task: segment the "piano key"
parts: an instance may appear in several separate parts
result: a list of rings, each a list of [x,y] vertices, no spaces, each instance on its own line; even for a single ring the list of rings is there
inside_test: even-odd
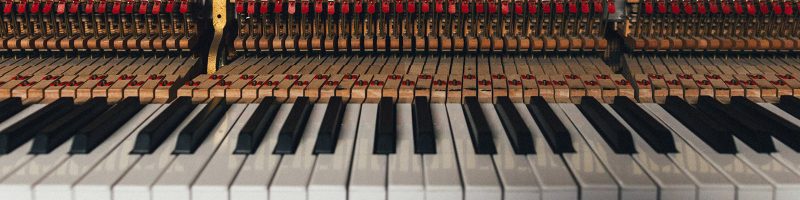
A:
[[[350,104],[341,108],[345,109],[342,117],[340,131],[340,136],[332,142],[339,143],[331,154],[318,154],[317,159],[308,188],[308,200],[347,200],[347,186],[350,168],[355,142],[361,105],[359,104]],[[331,96],[331,101],[335,98]]]
[[[272,123],[281,105],[280,103],[276,102],[274,97],[267,97],[260,102],[238,136],[236,147],[234,153],[239,154],[254,154],[262,142],[267,130]]]
[[[497,114],[504,128],[504,130],[515,153],[520,154],[534,154],[535,150],[533,144],[531,132],[525,125],[520,115],[509,98],[504,96],[496,98],[496,103],[494,106]]]
[[[545,140],[541,131],[536,123],[542,123],[535,120],[527,109],[526,105],[521,103],[515,103],[514,105],[518,110],[522,120],[528,129],[532,130],[532,138],[537,154],[529,154],[526,156],[529,163],[536,172],[539,177],[542,199],[578,199],[579,190],[577,185],[572,177],[572,174],[558,154],[553,153]]]
[[[93,150],[133,117],[135,115],[141,110],[142,106],[138,97],[130,97],[121,101],[88,124],[75,134],[70,151],[71,154],[87,154]]]
[[[412,200],[416,199],[420,200],[424,199],[424,186],[422,168],[422,157],[414,153],[413,149],[413,127],[405,125],[413,122],[411,104],[404,103],[402,104],[397,104],[397,117],[394,123],[401,124],[401,126],[397,126],[396,153],[388,155],[388,168],[387,195],[389,200]]]
[[[800,174],[800,154],[786,145],[776,139],[773,138],[776,149],[776,152],[771,153],[771,155],[795,172],[796,174]],[[793,124],[800,125],[800,120],[784,110],[781,110],[778,106],[767,103],[757,103],[761,106],[773,113],[779,116]]]
[[[30,140],[46,125],[66,114],[71,110],[74,104],[72,98],[61,98],[44,107],[9,126],[0,131],[0,154],[6,154],[11,152],[20,146],[26,143]]]
[[[731,182],[736,186],[736,199],[772,199],[773,195],[772,186],[763,177],[759,175],[745,163],[734,155],[727,153],[719,153],[706,143],[690,130],[663,108],[654,104],[650,104],[645,107],[650,110],[653,115],[660,119],[677,135],[676,140],[680,139],[697,152],[703,158],[709,162],[714,168],[720,172]]]
[[[489,128],[479,103],[477,97],[472,96],[470,97],[465,97],[462,106],[463,107],[464,119],[466,120],[469,133],[475,153],[480,154],[495,154],[496,150],[492,136],[491,130]]]
[[[342,101],[341,97],[334,96],[329,99],[322,123],[320,126],[318,135],[315,143],[314,152],[316,154],[331,154],[335,153],[336,148],[346,108],[346,104]]]
[[[165,139],[178,128],[180,124],[187,119],[192,119],[187,117],[193,110],[197,110],[195,105],[192,105],[190,97],[179,97],[171,102],[164,111],[159,114],[152,122],[147,124],[137,135],[136,143],[131,153],[140,154],[151,154],[164,143]]]
[[[173,152],[175,154],[193,154],[197,149],[205,140],[215,126],[220,120],[228,109],[228,106],[223,97],[215,97],[206,106],[197,116],[193,117],[191,122],[179,133],[177,143]]]
[[[373,147],[374,143],[376,118],[379,105],[370,103],[368,104],[362,104],[355,149],[353,155],[352,165],[350,169],[350,181],[348,187],[348,200],[380,200],[386,198],[386,191],[387,155],[373,154]]]
[[[471,145],[471,138],[467,122],[466,111],[460,104],[446,104],[447,110],[450,120],[453,137],[455,145],[457,158],[461,164],[459,166],[462,177],[464,189],[464,198],[467,200],[497,200],[502,199],[502,186],[500,182],[493,163],[491,155],[477,153],[473,145]],[[475,99],[470,107],[482,111],[482,109]],[[491,134],[488,130],[484,130],[486,134]]]
[[[667,153],[677,153],[672,136],[666,128],[634,103],[631,99],[623,96],[617,96],[611,106],[614,110],[622,119],[616,119],[622,123],[628,125],[632,128],[631,132],[635,132],[656,152],[664,154]]]
[[[27,153],[34,142],[31,141],[27,142],[19,148],[7,154],[0,156],[0,180],[4,179],[7,175],[13,173],[18,168],[29,160],[35,156]],[[34,104],[29,106],[15,115],[4,121],[0,122],[0,131],[4,130],[22,120],[35,113],[40,110],[47,106],[44,104]]]
[[[87,173],[83,174],[78,183],[74,183],[73,189],[74,199],[92,200],[112,199],[112,186],[125,175],[129,168],[142,157],[138,154],[129,154],[130,149],[132,149],[136,141],[134,136],[143,129],[147,124],[151,122],[162,112],[166,109],[167,105],[159,104],[148,104],[136,115],[131,119],[132,121],[141,122],[131,133],[126,140],[122,143],[98,163],[97,163],[93,169],[88,169]],[[153,113],[142,118],[143,113]]]
[[[666,154],[686,175],[690,176],[698,188],[697,199],[701,200],[720,199],[735,199],[736,195],[735,186],[720,172],[713,167],[711,163],[705,159],[694,149],[678,137],[674,142],[678,153],[672,153]],[[638,104],[652,117],[662,124],[666,126],[673,138],[677,137],[670,127],[664,121],[660,119],[647,108],[653,106],[660,108],[657,104],[649,103]]]
[[[679,121],[718,153],[728,154],[732,154],[737,152],[733,139],[728,132],[725,131],[724,127],[709,118],[709,117],[690,105],[682,99],[674,96],[667,96],[665,103],[661,106]]]
[[[581,111],[573,104],[560,104],[560,106],[578,131],[572,138],[580,138],[584,140],[601,163],[605,166],[609,173],[620,185],[621,199],[656,199],[658,192],[657,188],[652,181],[644,172],[638,164],[628,155],[616,153],[607,143],[603,142],[603,139],[597,129],[594,129],[588,119],[581,115]],[[589,112],[604,112],[609,115],[608,122],[616,119],[609,114],[598,101],[594,111]],[[584,98],[581,103],[586,103]]]
[[[753,121],[760,124],[765,128],[771,132],[773,137],[796,150],[800,151],[800,127],[797,126],[770,112],[753,102],[743,97],[732,97],[730,107],[741,112],[749,115]]]
[[[165,169],[174,161],[177,155],[171,154],[177,141],[177,133],[187,126],[191,119],[200,113],[200,112],[207,104],[199,104],[184,118],[180,119],[180,123],[173,130],[163,136],[168,136],[163,142],[165,145],[156,146],[151,153],[143,155],[137,162],[130,167],[128,171],[112,188],[113,200],[129,200],[150,199],[152,195],[151,188]],[[157,121],[170,110],[171,104],[145,127],[137,136],[142,135],[142,133],[150,127],[152,123],[162,123]],[[137,137],[136,146],[140,143],[141,137]]]
[[[61,145],[69,139],[82,127],[89,123],[108,108],[108,105],[104,97],[94,98],[73,109],[67,114],[51,123],[43,124],[45,127],[35,136],[33,145],[30,152],[32,154],[43,154],[50,153],[52,150]]]
[[[213,128],[209,134],[209,139],[202,142],[196,152],[190,155],[182,154],[177,154],[174,160],[162,173],[158,180],[152,186],[152,200],[187,200],[191,199],[191,184],[195,182],[197,176],[205,169],[208,163],[212,158],[215,152],[222,146],[235,145],[230,142],[229,138],[237,137],[235,135],[229,134],[232,127],[240,117],[246,105],[242,104],[236,104],[225,113],[220,120],[212,122]],[[229,155],[232,149],[227,149],[224,154]],[[203,114],[203,110],[195,118]],[[184,130],[192,127],[187,125]],[[211,106],[209,103],[206,107]]]
[[[787,113],[797,118],[800,117],[800,101],[797,97],[786,95],[780,97],[779,101],[776,105]]]
[[[240,133],[243,128],[249,121],[257,110],[256,104],[235,104],[231,106],[231,110],[236,109],[243,108],[242,113],[229,130],[226,138],[214,153],[213,156],[191,186],[191,197],[195,200],[203,200],[207,199],[211,200],[226,199],[229,197],[229,185],[235,178],[241,165],[248,155],[243,154],[230,154],[236,147],[238,137],[235,133]]]
[[[741,112],[740,110],[727,107],[720,102],[708,96],[700,96],[696,107],[721,124],[725,124],[727,126],[726,131],[729,131],[742,141],[746,141],[745,143],[752,148],[759,152],[764,153],[774,152],[775,148],[771,137],[767,127],[757,123],[755,119],[748,113]]]
[[[534,170],[528,162],[527,157],[523,154],[515,153],[512,142],[514,140],[507,138],[504,128],[500,115],[501,112],[516,112],[518,122],[522,123],[521,118],[509,100],[506,105],[510,107],[505,107],[506,111],[502,111],[496,110],[497,105],[487,104],[481,104],[481,105],[494,138],[498,138],[496,146],[498,149],[498,153],[492,156],[496,170],[502,184],[503,194],[503,199],[527,199],[542,196],[539,190],[540,184]],[[497,102],[501,101],[500,97]],[[532,143],[531,139],[528,143]]]
[[[396,108],[392,98],[390,97],[382,97],[378,104],[378,112],[376,118],[376,130],[373,148],[373,153],[378,154],[392,154],[396,152],[397,128],[396,124],[397,114]]]
[[[436,133],[434,130],[434,125],[431,114],[431,107],[426,96],[418,96],[413,99],[412,106],[413,133],[414,149],[415,153],[420,154],[434,154],[437,152],[436,143]]]
[[[561,154],[562,158],[572,173],[575,180],[580,187],[581,198],[590,199],[618,199],[620,189],[615,180],[609,173],[598,158],[594,155],[592,151],[585,141],[581,138],[580,134],[576,128],[571,122],[569,118],[561,108],[559,104],[549,104],[554,113],[560,121],[559,123],[564,123],[566,129],[571,138],[575,138],[572,142],[575,152]]]
[[[581,112],[594,128],[593,128],[602,138],[613,151],[618,154],[629,154],[636,153],[633,144],[630,132],[623,127],[620,123],[613,118],[594,97],[583,96],[581,102],[578,107]]]
[[[758,174],[764,177],[772,186],[774,190],[774,199],[779,200],[785,200],[794,199],[800,195],[800,175],[796,174],[770,155],[764,154],[760,154],[745,145],[739,139],[735,139],[735,141],[739,150],[737,157],[747,164]]]
[[[308,181],[310,180],[316,159],[316,155],[313,152],[313,147],[316,140],[316,136],[318,132],[327,107],[325,104],[319,104],[314,106],[308,120],[307,126],[303,130],[306,132],[301,134],[303,138],[301,138],[295,153],[283,155],[281,162],[278,166],[269,189],[270,199],[305,199],[308,194],[307,189]]]
[[[298,97],[295,102],[291,112],[286,121],[282,126],[281,130],[278,137],[278,142],[273,153],[278,154],[294,154],[303,136],[304,130],[308,121],[309,116],[314,105],[310,103],[308,97]]]
[[[277,144],[278,134],[281,129],[281,124],[285,123],[292,109],[293,104],[282,104],[275,118],[265,133],[265,139],[257,149],[256,153],[247,157],[242,165],[236,178],[232,183],[230,189],[230,196],[232,200],[263,199],[268,199],[268,187],[274,176],[275,170],[277,166],[281,161],[282,154],[274,154],[270,153]]]
[[[652,180],[658,187],[658,199],[673,199],[677,200],[684,199],[696,199],[697,189],[690,177],[685,174],[665,155],[658,153],[645,142],[634,129],[629,125],[636,122],[628,123],[611,106],[604,104],[604,106],[613,117],[617,120],[629,131],[633,133],[632,137],[637,153],[631,155],[633,159]],[[635,103],[629,101],[631,107],[625,109],[636,108],[643,112]],[[647,113],[638,113],[645,115],[641,117],[646,117],[652,119]],[[615,100],[615,103],[622,102]],[[663,128],[659,123],[657,125]],[[661,134],[670,134],[669,132]],[[652,122],[658,123],[656,120]]]
[[[117,129],[114,129],[105,141],[96,146],[95,151],[79,154],[74,154],[70,157],[61,165],[55,169],[34,187],[34,195],[36,200],[60,200],[72,198],[79,199],[87,199],[85,198],[78,198],[77,192],[73,192],[73,186],[97,166],[105,167],[97,164],[110,157],[116,152],[124,152],[128,150],[122,148],[130,147],[136,138],[131,136],[135,130],[159,108],[159,105],[147,107],[140,112],[134,113],[133,116]],[[110,193],[103,193],[105,198],[111,198]],[[137,105],[139,102],[138,98],[132,98]]]
[[[431,115],[433,120],[434,130],[437,136],[435,145],[437,150],[435,154],[422,154],[425,188],[425,196],[427,199],[450,200],[458,200],[463,199],[463,192],[462,181],[460,176],[459,167],[456,156],[456,151],[454,148],[453,137],[445,104],[431,104]]]
[[[536,123],[538,127],[542,132],[544,136],[544,139],[548,144],[553,152],[558,154],[575,152],[570,136],[570,135],[564,125],[554,113],[553,109],[548,104],[542,96],[532,96],[530,102],[532,103],[528,105],[528,109],[536,121],[541,123]]]
[[[2,101],[0,101],[0,121],[4,121],[10,118],[18,113],[26,107],[22,104],[22,102],[21,98],[17,97],[11,97],[13,98],[8,98]]]

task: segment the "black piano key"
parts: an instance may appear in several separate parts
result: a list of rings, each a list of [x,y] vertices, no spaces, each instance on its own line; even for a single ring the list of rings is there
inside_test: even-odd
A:
[[[342,100],[341,97],[335,96],[330,98],[318,133],[314,148],[314,154],[331,154],[335,152],[336,147],[339,136],[340,130],[345,113],[346,105]]]
[[[497,98],[494,106],[510,142],[516,154],[534,154],[535,150],[533,144],[532,134],[525,124],[520,115],[511,101],[508,97],[503,96]]]
[[[138,97],[128,97],[118,103],[110,109],[106,111],[86,126],[80,129],[73,138],[70,154],[85,154],[89,153],[126,123],[143,108]]]
[[[46,124],[44,128],[35,136],[33,145],[29,153],[34,154],[44,154],[49,153],[56,148],[61,145],[77,133],[80,128],[88,124],[98,116],[107,110],[109,106],[105,97],[97,97],[91,99],[83,104],[72,110],[67,114],[51,123]]]
[[[784,111],[793,116],[796,118],[800,118],[800,100],[796,97],[788,95],[785,95],[780,97],[780,101],[776,105]]]
[[[373,154],[392,154],[396,152],[396,140],[397,136],[396,125],[396,109],[392,97],[382,97],[378,104],[378,109],[376,119],[376,128],[374,137]]]
[[[166,109],[165,109],[155,118],[141,130],[137,136],[135,144],[131,154],[149,154],[156,150],[167,138],[193,110],[196,105],[193,105],[191,101],[191,97],[187,97],[180,97],[172,101]]]
[[[234,154],[252,154],[256,152],[266,133],[269,127],[277,113],[281,105],[280,103],[276,102],[274,97],[267,97],[260,103],[252,115],[248,120],[239,135],[237,145]]]
[[[0,154],[6,154],[11,152],[30,140],[46,125],[68,113],[74,108],[74,102],[72,98],[60,98],[51,103],[0,132]]]
[[[715,121],[710,119],[710,117],[688,104],[687,102],[680,98],[675,96],[668,96],[665,103],[661,106],[702,140],[716,151],[723,154],[735,154],[737,151],[733,138],[729,130],[727,130],[721,125]]]
[[[581,111],[614,152],[618,154],[632,154],[636,152],[631,134],[615,117],[608,112],[602,104],[593,97],[589,96],[583,96],[581,102],[578,106]]]
[[[431,109],[427,97],[423,96],[416,96],[412,103],[412,110],[414,138],[414,149],[416,154],[436,154],[436,137],[433,125],[433,121],[431,113]]]
[[[627,123],[629,125],[649,144],[652,149],[659,153],[677,153],[677,150],[675,146],[674,139],[668,129],[647,113],[634,102],[628,98],[623,96],[616,96],[614,102],[611,106]]]
[[[177,142],[173,154],[192,154],[202,143],[208,136],[211,131],[222,118],[229,107],[223,97],[215,97],[200,111],[200,113],[193,118],[186,127],[182,129],[178,136]]]
[[[8,98],[2,101],[0,101],[0,122],[4,121],[10,118],[16,114],[23,110],[24,106],[22,103],[21,98],[17,97],[11,97],[13,98]]]
[[[496,154],[497,152],[493,139],[491,130],[485,117],[477,97],[471,96],[464,98],[464,103],[462,106],[471,136],[474,149],[476,154]]]
[[[767,127],[757,123],[755,121],[749,114],[733,109],[729,108],[710,96],[702,96],[698,98],[697,108],[720,124],[724,124],[731,133],[757,152],[764,153],[770,153],[776,151],[775,147]]]
[[[294,154],[304,133],[304,130],[313,107],[313,103],[310,103],[308,97],[298,97],[295,102],[289,114],[278,135],[278,141],[273,152],[275,154]]]
[[[572,145],[570,133],[569,133],[564,125],[559,119],[543,97],[539,96],[534,96],[530,99],[531,104],[527,105],[528,109],[535,120],[537,125],[544,136],[544,138],[553,152],[558,154],[565,153],[574,153],[575,151]]]
[[[794,150],[800,152],[800,127],[799,127],[744,97],[732,97],[730,106],[734,110],[739,111],[749,116],[753,122],[760,124],[774,137]]]

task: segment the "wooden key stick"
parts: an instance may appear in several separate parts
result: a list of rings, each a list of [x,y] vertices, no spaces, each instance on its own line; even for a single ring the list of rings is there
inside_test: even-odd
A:
[[[645,103],[649,103],[656,102],[654,92],[653,85],[651,80],[649,76],[644,74],[638,74],[634,75],[634,82],[637,89],[637,95],[636,97],[638,98],[639,102]]]
[[[555,92],[552,80],[550,80],[549,76],[545,75],[540,75],[536,77],[537,88],[539,89],[539,96],[541,96],[548,102],[554,103],[556,102],[555,97]]]
[[[351,98],[352,90],[355,85],[359,80],[359,75],[355,74],[346,74],[341,78],[341,82],[336,86],[334,94],[336,96],[341,97],[344,102],[351,102]]]
[[[152,74],[154,75],[149,75],[147,79],[142,86],[138,88],[139,92],[138,93],[139,98],[142,103],[148,103],[153,102],[153,101],[156,97],[156,89],[164,79],[167,76]]]
[[[579,103],[582,96],[587,96],[587,94],[586,87],[585,87],[583,82],[580,77],[581,76],[569,74],[571,75],[564,75],[564,80],[566,83],[569,89],[569,101],[575,103]]]
[[[511,100],[512,102],[517,103],[524,103],[525,92],[523,88],[523,82],[521,76],[518,74],[511,74],[506,77],[507,78],[506,83],[508,87],[507,92],[508,90],[508,96]],[[495,91],[498,89],[494,89]]]
[[[691,75],[694,81],[694,83],[697,87],[699,91],[699,96],[706,96],[715,97],[714,88],[710,80],[706,79],[705,75],[700,74]]]
[[[765,79],[775,87],[777,91],[777,97],[778,97],[786,95],[790,96],[793,95],[793,90],[785,80],[780,78],[774,74],[767,74],[763,75]]]
[[[601,97],[602,100],[607,103],[612,102],[615,97],[619,95],[618,89],[616,85],[609,75],[603,74],[598,74],[594,75],[588,75],[586,76],[591,76],[596,82],[599,88]]]
[[[12,90],[17,87],[26,85],[30,84],[31,80],[27,80],[33,76],[17,76],[15,75],[10,77],[8,76],[3,76],[0,80],[0,93],[0,99],[6,99],[11,97],[12,95]]]
[[[432,92],[433,88],[434,76],[431,74],[421,74],[416,76],[416,82],[413,86],[413,92],[414,96],[424,96],[429,98],[427,99],[432,99]],[[442,88],[442,92],[443,91],[447,88]],[[413,80],[413,76],[411,79]]]
[[[719,75],[720,78],[728,89],[730,90],[730,95],[731,97],[736,96],[746,96],[745,90],[744,88],[738,80],[731,75],[721,74],[723,75]]]
[[[202,74],[197,76],[190,81],[188,81],[182,86],[178,89],[177,95],[180,96],[186,96],[191,97],[193,92],[192,92],[194,88],[199,86],[201,82],[209,78],[209,74]]]
[[[323,103],[327,103],[330,99],[331,97],[336,96],[336,92],[339,87],[342,87],[340,82],[343,82],[344,75],[340,74],[332,74],[334,75],[329,75],[329,78],[322,83],[319,90],[319,95],[318,93],[319,98],[318,102]],[[346,99],[344,99],[345,101],[346,103]]]
[[[79,89],[80,88],[91,80],[91,76],[89,75],[81,75],[76,77],[73,81],[69,82],[61,89],[59,97],[71,97],[75,99],[77,99],[78,88]]]
[[[377,74],[372,77],[372,78],[366,90],[366,97],[365,102],[368,103],[375,103],[379,102],[383,94],[383,89],[386,84],[387,78],[388,80],[388,75],[384,74]]]
[[[317,102],[321,102],[319,101],[320,95],[321,97],[320,91],[324,84],[330,77],[330,75],[326,74],[316,74],[311,81],[304,91],[304,95],[308,97],[312,100]],[[326,101],[323,102],[327,102],[327,99]]]
[[[224,95],[226,102],[233,102],[250,103],[248,102],[239,101],[242,97],[242,91],[249,83],[251,80],[255,79],[256,75],[243,74],[236,76],[232,74],[228,77],[239,77],[231,83],[231,85],[224,90]]]
[[[275,97],[277,102],[283,102],[287,101],[286,96],[281,96],[275,95],[276,88],[284,82],[293,82],[294,79],[287,79],[287,76],[284,74],[277,74],[271,76],[269,80],[265,81],[262,85],[258,90],[258,97],[255,101],[257,102],[266,97]]]
[[[76,90],[75,98],[75,102],[84,102],[91,98],[92,96],[92,90],[96,87],[97,87],[100,82],[106,79],[107,75],[91,75],[87,81],[79,87]]]
[[[284,102],[293,102],[293,101],[290,97],[290,89],[295,83],[297,81],[300,79],[301,75],[297,74],[279,74],[281,75],[274,76],[273,79],[274,80],[281,78],[283,79],[277,81],[279,81],[279,82],[277,86],[273,89],[272,95]]]
[[[63,76],[49,85],[46,89],[42,90],[44,91],[44,101],[46,102],[50,102],[54,101],[59,98],[60,98],[62,89],[70,85],[76,85],[78,76],[72,75],[66,75],[68,76]]]
[[[373,75],[367,74],[363,75],[360,75],[354,84],[351,91],[350,96],[350,101],[348,102],[355,103],[360,103],[365,102],[368,96],[367,95],[367,89],[371,83],[373,79]]]
[[[431,103],[442,103],[449,102],[450,98],[450,94],[448,90],[448,86],[451,79],[447,74],[435,74],[431,82],[431,88],[430,92],[431,96]],[[459,88],[458,98],[461,98],[460,87]]]
[[[233,83],[234,82],[240,79],[241,76],[235,75],[228,75],[223,78],[224,79],[219,79],[216,84],[209,89],[209,98],[220,97],[225,97],[226,91],[229,87],[230,88]]]
[[[792,88],[792,92],[794,96],[800,95],[800,80],[797,80],[794,75],[789,74],[781,75],[776,74],[775,76],[781,79],[785,82],[786,82],[789,87]]]
[[[684,98],[687,102],[692,103],[696,103],[698,98],[700,94],[700,90],[695,81],[692,75],[688,74],[679,74],[673,76],[675,76],[677,78],[681,85],[683,89]],[[667,75],[671,77],[674,75]]]
[[[199,85],[192,89],[192,101],[198,103],[206,101],[210,97],[209,92],[210,94],[210,89],[214,87],[215,85],[219,84],[220,81],[225,79],[225,75],[221,75],[211,74],[208,79],[204,80],[201,81]]]
[[[537,83],[536,76],[531,74],[522,74],[524,75],[520,75],[521,83],[522,81],[523,100],[526,104],[530,102],[530,98],[533,96],[539,96],[540,94],[539,84]]]
[[[478,77],[473,74],[466,74],[460,77],[455,77],[459,75],[451,75],[450,81],[448,84],[448,102],[454,103],[458,103],[463,102],[463,98],[469,96],[473,96],[478,97]],[[451,102],[449,97],[455,95],[450,95],[450,91],[452,91],[456,86],[461,86],[460,95],[461,96],[457,101]],[[456,80],[461,80],[460,82]]]
[[[663,77],[665,83],[668,89],[668,96],[676,96],[681,98],[685,98],[684,95],[684,90],[682,85],[680,81],[676,75],[674,74],[664,74]]]
[[[294,102],[295,99],[299,97],[306,96],[305,92],[307,87],[312,83],[310,82],[314,80],[317,75],[313,74],[304,74],[291,85],[289,89],[289,94],[287,102]],[[312,102],[315,102],[317,97],[316,97],[308,99]]]
[[[387,75],[387,77],[386,82],[383,88],[382,95],[384,97],[392,97],[394,100],[398,100],[399,90],[401,82],[403,79],[403,75],[397,74],[389,74],[391,75]]]
[[[491,88],[492,93],[492,97],[490,102],[495,102],[495,100],[499,97],[505,96],[509,96],[508,88],[509,88],[506,75],[502,74],[495,74],[491,76],[491,82],[492,90]]]
[[[570,95],[570,90],[565,79],[562,75],[551,75],[550,78],[551,82],[553,86],[554,98],[555,102],[560,103],[569,103],[571,102]]]
[[[25,103],[30,103],[41,102],[45,96],[44,92],[49,86],[55,83],[57,85],[60,81],[61,76],[49,76],[39,77],[35,76],[30,79],[34,80],[39,79],[39,81],[31,81],[27,84],[16,87],[12,92],[12,97],[18,97],[22,98]]]
[[[595,79],[595,76],[591,75],[581,75],[583,76],[578,76],[582,82],[583,85],[585,89],[586,96],[592,96],[596,99],[600,101],[607,102],[603,97],[603,92],[602,87],[599,82]],[[573,98],[573,102],[575,102],[574,100]]]
[[[259,98],[259,88],[266,84],[272,76],[270,75],[259,75],[255,77],[246,81],[246,83],[241,89],[241,94],[239,102],[252,102]],[[231,93],[234,95],[228,95],[226,90],[226,101],[232,98],[235,98],[235,92]],[[230,87],[234,89],[234,86]]]
[[[167,75],[159,81],[154,89],[154,96],[152,100],[153,103],[168,103],[172,98],[176,97],[177,89],[186,81],[182,80],[181,75]]]
[[[740,84],[744,90],[744,96],[749,99],[756,102],[764,102],[764,101],[761,97],[761,90],[757,83],[749,78],[748,75],[744,74],[734,74],[733,76],[736,80],[736,82]]]
[[[707,74],[703,76],[713,90],[709,96],[714,96],[718,100],[724,103],[729,103],[731,95],[731,90],[729,86],[725,82],[720,75],[714,74]],[[697,78],[695,75],[696,81],[703,81],[703,79],[699,80]],[[707,84],[703,83],[702,84],[698,82],[698,86]],[[709,95],[707,94],[703,93],[701,89],[701,95]]]
[[[401,79],[400,84],[398,91],[398,103],[410,103],[412,102],[415,95],[416,81],[420,75],[411,74],[407,74]],[[426,82],[429,84],[430,82],[431,81]]]
[[[758,87],[760,88],[761,92],[761,98],[766,102],[768,102],[773,103],[778,101],[778,90],[777,86],[773,84],[768,80],[766,79],[764,75],[758,74],[751,74],[747,76],[755,82]]]

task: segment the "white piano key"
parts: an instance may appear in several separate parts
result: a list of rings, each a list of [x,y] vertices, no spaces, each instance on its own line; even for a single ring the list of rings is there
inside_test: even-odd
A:
[[[636,162],[628,155],[614,153],[605,141],[591,124],[574,104],[559,104],[580,134],[573,134],[573,139],[582,139],[591,147],[592,151],[605,166],[611,176],[615,178],[621,189],[621,199],[656,199],[658,194],[657,186],[652,181]]]
[[[668,157],[683,171],[690,177],[698,188],[697,199],[701,200],[724,199],[735,199],[736,193],[735,186],[721,173],[712,165],[690,146],[683,141],[664,121],[650,111],[649,106],[659,106],[656,104],[650,103],[638,104],[656,120],[665,125],[672,134],[678,153],[667,154]]]
[[[697,189],[693,181],[682,171],[665,155],[658,153],[649,146],[627,122],[618,115],[618,113],[607,104],[603,104],[606,110],[628,130],[631,134],[637,153],[630,155],[658,186],[659,194],[658,199],[667,200],[685,200],[696,199]]]
[[[759,175],[745,163],[734,155],[728,154],[722,154],[718,153],[700,139],[673,117],[665,110],[656,104],[649,104],[644,106],[649,109],[653,115],[659,118],[679,137],[675,137],[675,140],[682,140],[698,152],[704,158],[732,182],[737,188],[736,199],[740,200],[751,199],[755,200],[760,199],[773,199],[773,188],[763,177]]]
[[[619,187],[615,181],[597,157],[593,154],[591,149],[581,137],[575,127],[570,121],[569,117],[563,111],[558,104],[549,104],[554,113],[565,126],[567,130],[570,134],[575,153],[569,153],[561,155],[580,187],[580,198],[584,200],[594,199],[600,199],[607,200],[618,199],[619,193]]]
[[[149,110],[155,107],[155,111],[145,119],[132,118],[143,122],[132,133],[127,140],[122,143],[103,159],[92,169],[85,174],[73,187],[74,199],[87,200],[103,200],[112,198],[112,186],[127,172],[129,168],[142,157],[137,154],[129,154],[135,143],[135,138],[138,133],[167,107],[162,104],[152,104],[147,106],[141,111]]]
[[[425,179],[425,195],[427,199],[448,200],[458,200],[463,199],[463,189],[461,183],[461,179],[452,137],[447,109],[444,104],[431,104],[431,114],[434,121],[434,128],[436,135],[436,154],[427,154],[423,155],[423,168]]]
[[[774,189],[774,200],[784,200],[795,199],[800,196],[800,177],[771,156],[768,154],[760,154],[751,149],[737,138],[733,138],[740,153],[736,156],[746,163],[773,185]]]
[[[232,200],[260,200],[267,199],[269,195],[268,187],[274,176],[275,170],[277,166],[281,161],[281,155],[272,154],[272,150],[276,147],[278,133],[281,128],[292,108],[293,104],[282,104],[273,121],[265,134],[265,139],[260,145],[255,154],[248,155],[230,189],[230,196]]]
[[[339,136],[334,154],[321,154],[317,155],[317,159],[308,188],[309,196],[310,200],[347,200],[347,184],[351,161],[359,119],[360,110],[361,104],[347,104]]]
[[[479,155],[475,153],[471,140],[470,133],[468,129],[467,124],[461,104],[446,104],[450,119],[453,136],[462,177],[464,188],[464,196],[466,200],[498,200],[502,199],[502,186],[493,163],[491,155]]]
[[[274,178],[269,188],[270,192],[270,199],[295,200],[303,200],[307,198],[307,186],[316,161],[316,156],[313,151],[317,136],[328,104],[316,104],[313,108],[296,151],[294,154],[284,154],[275,174]]]
[[[0,156],[0,180],[5,179],[9,174],[13,173],[21,166],[29,161],[35,155],[28,154],[33,142],[29,141],[24,144],[8,154]],[[0,123],[0,130],[3,130],[16,123],[28,116],[34,113],[40,109],[46,106],[46,104],[34,104],[32,105],[6,120]]]
[[[425,197],[424,190],[425,188],[423,178],[421,156],[414,153],[412,117],[411,104],[404,103],[396,105],[397,116],[396,121],[397,125],[397,140],[396,153],[388,155],[388,192],[388,200],[421,200]]]
[[[232,104],[221,119],[211,131],[207,137],[193,154],[184,154],[178,155],[175,159],[164,171],[159,179],[152,187],[153,194],[152,195],[153,200],[191,200],[191,185],[202,171],[219,147],[226,145],[235,146],[235,144],[230,144],[231,141],[228,136],[236,134],[228,134],[230,129],[237,121],[246,106],[245,104]]]
[[[517,155],[512,147],[493,104],[483,103],[481,107],[491,130],[498,153],[492,156],[496,170],[502,184],[503,194],[503,199],[510,200],[526,200],[524,199],[535,200],[541,198],[540,187],[535,171],[528,162],[526,155]]]
[[[194,183],[191,187],[192,197],[193,200],[221,200],[228,199],[229,195],[228,189],[238,172],[247,155],[232,153],[235,149],[238,139],[239,133],[256,110],[257,105],[253,104],[234,104],[231,108],[245,107],[241,115],[236,122],[231,128],[225,140],[220,146]]]
[[[572,175],[560,156],[554,153],[550,148],[536,122],[528,110],[525,104],[519,103],[514,103],[516,108],[526,125],[531,131],[533,135],[534,146],[536,150],[536,154],[527,155],[528,162],[532,166],[539,178],[541,190],[541,195],[543,200],[571,200],[578,199],[579,190],[577,185],[572,177]]]
[[[176,143],[178,134],[207,104],[199,104],[193,110],[158,148],[151,154],[147,154],[142,156],[117,183],[113,188],[112,192],[114,200],[133,200],[150,199],[152,195],[151,187],[158,179],[162,173],[174,160],[176,156],[172,154]]]
[[[41,154],[36,156],[26,163],[0,183],[0,194],[3,198],[19,200],[29,200],[34,198],[33,189],[34,185],[49,174],[63,162],[70,157],[69,151],[70,147],[69,142],[66,142],[47,154]]]
[[[373,154],[373,146],[376,124],[377,108],[377,104],[372,103],[362,104],[356,143],[353,158],[353,163],[350,170],[351,175],[350,182],[348,186],[349,193],[349,200],[377,200],[386,199],[387,161],[387,156],[383,155],[377,155]]]
[[[73,196],[72,189],[73,185],[83,177],[108,155],[118,149],[120,143],[131,143],[135,141],[135,135],[131,136],[133,131],[137,128],[157,110],[161,106],[153,104],[145,107],[141,110],[89,154],[77,154],[73,155],[34,187],[34,197],[38,200],[60,200],[71,199]]]
[[[800,154],[792,149],[790,147],[778,140],[773,137],[773,141],[775,145],[777,152],[772,153],[772,156],[781,162],[797,174],[800,174]],[[766,103],[758,103],[758,104],[793,124],[800,126],[800,119],[795,118],[795,117],[772,104]]]

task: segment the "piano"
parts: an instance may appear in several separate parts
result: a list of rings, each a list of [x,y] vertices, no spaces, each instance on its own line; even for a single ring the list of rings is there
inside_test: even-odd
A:
[[[9,0],[1,2],[0,27],[0,199],[29,200],[552,200],[728,199],[749,200],[800,200],[800,45],[797,14],[800,2],[785,0],[286,0]]]

